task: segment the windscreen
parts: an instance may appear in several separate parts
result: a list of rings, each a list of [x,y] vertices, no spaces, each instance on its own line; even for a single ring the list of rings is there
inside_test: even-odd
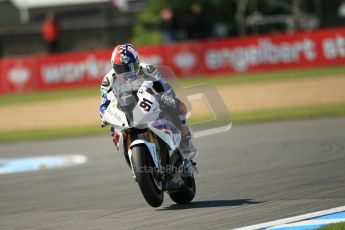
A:
[[[135,75],[128,73],[129,72],[117,75],[114,81],[113,88],[113,92],[116,97],[118,101],[118,108],[124,112],[127,113],[133,112],[132,111],[138,102],[137,93],[142,84],[145,80],[149,80],[145,75],[142,70],[139,70]]]

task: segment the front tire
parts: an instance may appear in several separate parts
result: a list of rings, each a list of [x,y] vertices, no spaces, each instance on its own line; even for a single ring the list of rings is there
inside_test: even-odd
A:
[[[153,173],[154,165],[151,159],[150,159],[148,150],[145,145],[137,145],[132,148],[132,162],[135,175],[141,191],[147,203],[153,207],[158,207],[162,204],[164,197],[163,189],[159,187],[155,181]]]

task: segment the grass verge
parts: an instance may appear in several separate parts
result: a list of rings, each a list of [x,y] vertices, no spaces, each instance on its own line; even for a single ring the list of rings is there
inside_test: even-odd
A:
[[[338,104],[333,104],[313,106],[293,107],[265,110],[261,110],[250,112],[234,113],[232,117],[233,122],[238,124],[263,122],[270,121],[292,120],[301,119],[307,119],[323,117],[338,116],[345,116],[345,103],[336,103]]]
[[[88,136],[92,135],[105,134],[109,130],[102,129],[98,126],[89,126],[87,127],[73,127],[63,128],[35,130],[16,131],[4,132],[0,132],[0,143],[17,142],[21,141],[40,140],[44,140],[56,138],[64,138],[80,136]]]
[[[335,224],[331,224],[317,229],[318,230],[345,230],[345,223],[339,223]]]
[[[215,86],[224,85],[232,85],[247,84],[268,82],[277,81],[286,81],[298,79],[319,78],[333,76],[345,76],[345,67],[328,67],[326,68],[315,68],[294,70],[276,71],[261,73],[228,74],[224,75],[208,76],[194,76],[189,78],[185,78],[180,80],[181,85],[188,86],[198,84],[210,84]],[[99,95],[99,86],[93,86],[95,87],[84,88],[53,91],[34,92],[6,95],[0,95],[0,106],[4,105],[17,104],[46,101],[66,100],[71,98],[90,97]]]
[[[62,100],[66,100],[72,98],[77,98],[90,97],[94,96],[99,95],[99,87],[92,87],[88,88],[80,88],[61,90],[57,90],[37,92],[30,92],[4,95],[0,95],[0,106],[6,105],[19,104],[24,104],[34,102],[57,101]]]
[[[289,108],[285,108],[248,112],[236,113],[232,114],[232,120],[233,124],[242,124],[275,121],[305,119],[336,116],[345,116],[345,103],[341,103],[337,104],[316,106],[297,107]],[[34,140],[42,140],[56,138],[65,138],[79,136],[85,136],[103,134],[108,134],[108,128],[103,129],[98,126],[90,126],[88,127],[78,127],[62,128],[38,130],[20,131],[4,132],[0,132],[0,143]],[[204,118],[192,117],[190,120],[191,123],[203,121]]]

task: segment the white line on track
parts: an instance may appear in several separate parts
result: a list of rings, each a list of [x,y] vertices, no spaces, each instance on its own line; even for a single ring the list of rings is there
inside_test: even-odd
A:
[[[319,225],[323,225],[332,224],[336,223],[345,222],[345,218],[340,218],[338,219],[333,219],[315,220],[307,220],[295,223],[286,224],[282,225],[280,225],[276,227],[269,228],[269,230],[279,229],[283,228],[294,227],[305,227]]]
[[[21,173],[25,172],[38,171],[46,169],[51,169],[68,167],[86,163],[88,160],[86,156],[82,155],[54,155],[50,156],[41,156],[31,157],[9,158],[0,158],[0,174]]]
[[[305,220],[321,216],[323,216],[331,214],[345,211],[345,206],[340,206],[342,207],[338,207],[326,210],[310,213],[297,216],[293,217],[286,218],[278,220],[268,222],[249,226],[233,229],[234,230],[248,230],[259,229],[263,229],[276,226],[281,225],[287,224],[303,220]]]

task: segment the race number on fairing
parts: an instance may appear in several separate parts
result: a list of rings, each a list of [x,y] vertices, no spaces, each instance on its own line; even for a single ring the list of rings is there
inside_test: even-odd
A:
[[[153,103],[154,102],[152,102],[149,100],[145,98],[142,99],[144,100],[140,103],[140,107],[142,107],[144,111],[149,112]]]

